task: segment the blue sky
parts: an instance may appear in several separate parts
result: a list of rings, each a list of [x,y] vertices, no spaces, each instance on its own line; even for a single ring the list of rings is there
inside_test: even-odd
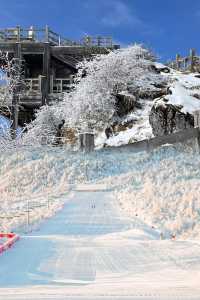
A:
[[[116,42],[121,44],[126,45],[136,42],[143,43],[154,50],[155,53],[164,61],[173,57],[178,53],[184,55],[189,52],[189,48],[196,48],[200,53],[200,0],[101,0],[4,0],[0,0],[0,28],[8,27],[12,27],[16,25],[27,26],[33,25],[41,27],[47,24],[55,31],[66,37],[74,39],[79,39],[86,34],[93,35],[108,35],[113,37]]]

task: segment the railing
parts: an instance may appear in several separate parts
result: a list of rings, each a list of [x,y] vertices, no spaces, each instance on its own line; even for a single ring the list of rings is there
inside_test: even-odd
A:
[[[71,75],[69,78],[58,78],[54,79],[52,75],[51,80],[50,89],[50,93],[55,94],[59,93],[68,92],[70,88],[70,86],[72,83],[72,79]]]
[[[109,48],[112,48],[113,46],[113,42],[111,37],[100,37],[102,36],[94,37],[87,36],[82,39],[82,44],[86,46],[92,47],[93,46]]]
[[[50,82],[50,94],[56,94],[60,93],[67,92],[70,90],[70,85],[72,84],[73,78],[72,76],[71,76],[67,78],[55,78],[52,76],[51,75]],[[44,77],[42,76],[37,77],[39,78],[27,78],[24,80],[26,85],[26,94],[30,94],[34,95],[39,94],[42,92],[42,80]]]
[[[111,37],[100,37],[102,36],[94,37],[86,36],[80,41],[74,41],[67,39],[63,38],[58,34],[54,32],[47,26],[44,28],[40,29],[36,29],[31,26],[29,29],[24,29],[19,26],[16,26],[18,27],[0,30],[0,41],[12,42],[45,42],[49,43],[54,46],[77,46],[94,47],[92,46],[99,47],[112,48],[114,47],[113,42]]]
[[[27,93],[30,94],[30,93],[32,94],[36,94],[41,93],[41,77],[37,78],[28,78],[24,80],[27,88]]]
[[[174,69],[181,71],[189,71],[193,72],[197,70],[196,69],[200,70],[200,57],[197,55],[195,50],[191,48],[189,56],[183,57],[181,55],[177,54],[175,60],[168,63],[168,66]]]
[[[15,27],[17,28],[11,28],[0,31],[0,39],[6,41],[29,41],[33,41],[38,42],[42,41],[45,42],[47,37],[46,34],[46,30],[44,29],[33,29],[31,26],[30,29],[23,29],[19,27]]]

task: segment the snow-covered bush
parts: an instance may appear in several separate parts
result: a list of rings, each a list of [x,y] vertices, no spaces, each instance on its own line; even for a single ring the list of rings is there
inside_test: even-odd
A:
[[[50,106],[46,105],[36,112],[36,119],[31,122],[33,123],[27,124],[27,127],[28,133],[24,135],[22,143],[29,144],[34,144],[34,145],[43,143],[51,143],[53,140],[56,134],[58,126],[64,117],[62,110],[59,105]]]

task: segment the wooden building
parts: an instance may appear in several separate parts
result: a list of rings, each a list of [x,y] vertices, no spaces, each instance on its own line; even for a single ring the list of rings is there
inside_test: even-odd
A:
[[[34,110],[45,104],[50,104],[54,99],[58,99],[61,94],[68,91],[69,87],[73,80],[73,76],[77,70],[77,63],[84,58],[87,58],[100,53],[107,53],[111,50],[119,47],[113,44],[111,37],[106,38],[100,37],[93,38],[88,36],[84,38],[79,42],[75,42],[70,40],[64,39],[54,32],[47,26],[42,29],[37,29],[31,26],[30,28],[24,29],[19,26],[16,27],[0,30],[0,50],[9,53],[10,56],[17,58],[23,61],[25,82],[26,82],[28,88],[20,96],[17,104],[19,112],[19,122],[22,126],[24,122],[28,122],[33,118]]]

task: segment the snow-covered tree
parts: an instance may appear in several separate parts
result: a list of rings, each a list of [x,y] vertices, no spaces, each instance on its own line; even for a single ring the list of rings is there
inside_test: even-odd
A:
[[[6,108],[10,107],[11,103],[11,95],[9,89],[9,84],[7,72],[9,63],[8,55],[0,51],[0,89],[0,111],[5,108]]]
[[[151,52],[139,45],[136,45],[128,48],[112,52],[107,55],[100,55],[90,61],[83,61],[79,66],[79,71],[75,79],[75,84],[78,83],[74,88],[73,92],[65,95],[63,103],[63,110],[65,114],[67,123],[72,127],[89,128],[104,128],[109,122],[111,120],[116,109],[116,94],[126,89],[128,84],[132,84],[137,88],[144,84],[144,80],[148,81],[147,77],[150,75],[150,65],[152,64],[153,56]],[[82,77],[83,72],[86,76]]]
[[[26,85],[24,80],[22,62],[20,59],[13,58],[9,58],[9,57],[8,53],[7,53],[0,51],[0,69],[1,83],[2,83],[0,87],[0,108],[4,106],[8,107],[12,106],[12,102],[13,96],[14,93],[19,94],[19,92],[26,88]]]

